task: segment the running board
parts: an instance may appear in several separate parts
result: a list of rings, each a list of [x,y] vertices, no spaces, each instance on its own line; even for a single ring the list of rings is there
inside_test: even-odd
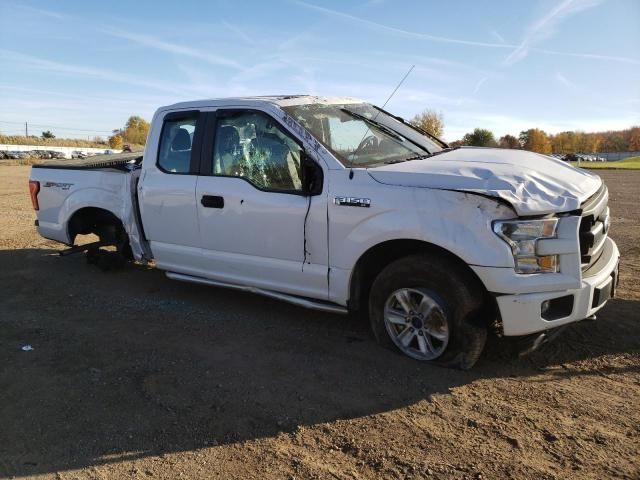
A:
[[[283,293],[276,292],[255,287],[232,284],[173,272],[166,272],[166,276],[171,279],[180,281],[196,283],[218,287],[227,288],[248,292],[280,300],[299,306],[315,310],[338,314],[348,314],[347,308],[338,305]]]

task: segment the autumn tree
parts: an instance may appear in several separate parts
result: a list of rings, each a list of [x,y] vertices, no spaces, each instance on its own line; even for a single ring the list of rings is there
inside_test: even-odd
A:
[[[525,148],[529,150],[545,153],[553,152],[558,154],[579,153],[596,153],[609,152],[640,151],[640,126],[635,126],[624,130],[593,132],[569,131],[561,132],[554,135],[550,135],[538,129],[531,129],[520,132],[517,140],[521,146],[516,148]],[[455,142],[449,142],[450,145],[461,144],[469,145],[473,143],[478,143],[474,138],[473,134],[468,134],[462,139]],[[499,146],[503,148],[513,148],[513,138],[509,139],[510,135],[506,135],[500,139]]]
[[[640,127],[635,127],[631,129],[628,151],[640,151]]]
[[[515,136],[508,134],[507,134],[500,138],[499,142],[499,146],[500,148],[511,149],[517,149],[521,148],[520,142],[519,141]]]
[[[123,139],[121,135],[119,134],[115,134],[109,138],[108,142],[111,149],[116,149],[118,150],[122,148],[123,144]]]
[[[551,144],[545,132],[536,128],[521,132],[520,137],[520,141],[522,144],[524,149],[535,152],[547,154],[552,152]]]
[[[483,147],[487,147],[496,146],[497,143],[492,132],[486,129],[476,128],[473,132],[465,134],[462,140],[463,145]]]
[[[550,139],[552,146],[552,151],[555,153],[571,153],[576,152],[576,136],[574,132],[561,132],[557,134],[550,137]]]
[[[41,135],[42,139],[46,140],[49,139],[54,139],[55,137],[55,135],[49,130],[45,131],[43,131]]]
[[[148,122],[139,116],[130,116],[123,128],[113,130],[113,134],[121,137],[123,141],[134,144],[143,145],[146,143],[146,139],[150,126]]]
[[[411,124],[438,138],[443,134],[444,126],[443,115],[432,110],[426,109],[421,113],[416,115],[410,120]]]
[[[149,129],[149,123],[141,117],[137,116],[131,116],[127,121],[122,136],[127,142],[140,145],[144,145],[146,143],[146,139]]]

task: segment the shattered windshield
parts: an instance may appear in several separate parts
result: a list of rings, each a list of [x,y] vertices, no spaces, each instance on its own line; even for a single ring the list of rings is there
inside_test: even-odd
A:
[[[327,149],[333,153],[344,166],[373,166],[378,164],[395,163],[425,157],[442,150],[442,147],[433,140],[388,114],[369,104],[360,103],[358,104],[312,104],[283,107],[283,110],[313,134]]]

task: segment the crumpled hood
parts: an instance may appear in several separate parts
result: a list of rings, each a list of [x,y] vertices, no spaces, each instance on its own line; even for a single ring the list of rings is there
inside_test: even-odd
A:
[[[518,214],[522,216],[572,211],[578,209],[583,201],[595,193],[602,183],[600,177],[587,171],[575,168],[562,161],[548,156],[521,150],[464,147],[425,159],[406,162],[368,169],[368,173],[378,182],[393,185],[452,190],[477,193],[501,198],[511,204]]]

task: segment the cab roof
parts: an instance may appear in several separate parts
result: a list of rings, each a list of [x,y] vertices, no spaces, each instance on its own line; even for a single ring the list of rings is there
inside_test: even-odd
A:
[[[272,104],[280,107],[284,107],[296,105],[317,104],[344,104],[363,103],[363,101],[352,97],[323,96],[301,95],[270,95],[268,96],[258,96],[236,97],[197,100],[178,103],[163,107],[159,110],[174,110],[191,109],[209,106],[255,106],[259,104]]]

